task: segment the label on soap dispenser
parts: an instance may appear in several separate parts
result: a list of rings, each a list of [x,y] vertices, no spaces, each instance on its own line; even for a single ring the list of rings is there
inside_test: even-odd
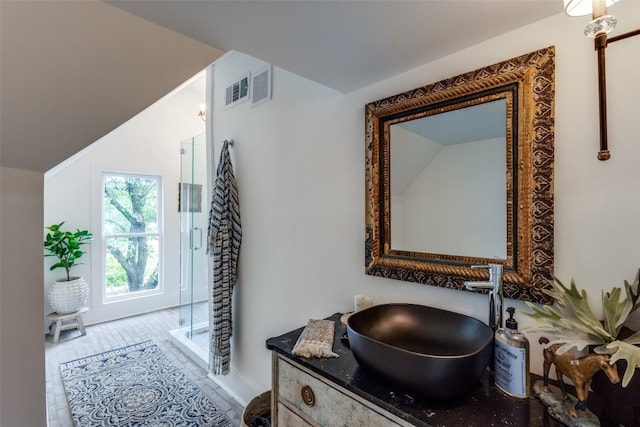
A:
[[[527,373],[526,358],[526,349],[514,347],[508,345],[497,339],[495,341],[495,385],[508,394],[514,397],[525,398],[528,394],[526,389],[527,385],[526,377]]]

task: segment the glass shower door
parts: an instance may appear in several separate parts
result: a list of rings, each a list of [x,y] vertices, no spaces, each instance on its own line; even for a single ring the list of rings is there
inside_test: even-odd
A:
[[[180,249],[181,258],[179,322],[180,330],[183,336],[208,352],[208,332],[209,328],[208,311],[208,269],[206,249],[206,239],[208,223],[206,153],[205,134],[194,137],[181,142],[181,179],[179,191],[180,197],[179,201],[181,230]]]

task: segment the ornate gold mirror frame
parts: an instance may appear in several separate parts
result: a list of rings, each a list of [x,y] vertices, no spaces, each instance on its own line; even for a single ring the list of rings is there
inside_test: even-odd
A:
[[[553,267],[553,176],[554,154],[554,47],[548,47],[525,55],[367,104],[365,110],[366,158],[366,216],[365,273],[370,275],[455,289],[464,289],[463,282],[467,280],[488,280],[488,274],[485,270],[470,268],[478,264],[499,263],[504,265],[504,295],[510,298],[538,302],[547,302],[550,298],[541,291],[549,288]],[[506,134],[506,162],[507,238],[506,259],[499,259],[397,250],[391,248],[390,181],[390,125],[504,97],[507,103]],[[452,209],[474,209],[462,201]]]

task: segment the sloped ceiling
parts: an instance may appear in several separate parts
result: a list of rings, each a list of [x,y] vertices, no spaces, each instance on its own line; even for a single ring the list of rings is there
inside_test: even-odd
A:
[[[341,92],[353,91],[495,36],[562,11],[561,0],[422,0],[339,1],[321,0],[294,1],[262,0],[226,1],[156,0],[100,2],[96,0],[64,1],[0,0],[0,165],[44,172],[120,125],[204,68],[225,51],[234,49],[257,57]]]
[[[208,65],[224,52],[98,1],[10,1],[0,0],[0,162],[2,166],[44,172],[97,140],[155,102]]]

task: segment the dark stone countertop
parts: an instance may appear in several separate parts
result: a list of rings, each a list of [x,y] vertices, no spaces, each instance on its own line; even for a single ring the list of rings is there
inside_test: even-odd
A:
[[[487,372],[471,395],[454,401],[442,402],[419,400],[388,384],[360,368],[347,345],[341,338],[346,332],[346,328],[340,321],[341,313],[336,313],[327,319],[335,321],[336,329],[333,349],[340,358],[320,359],[308,359],[294,356],[291,352],[304,327],[295,330],[280,336],[268,339],[265,344],[269,350],[275,351],[305,367],[334,383],[372,402],[378,406],[416,426],[466,426],[470,427],[509,426],[545,426],[554,427],[562,425],[548,415],[544,406],[533,397],[526,400],[513,399],[501,393],[493,384],[493,377]],[[532,374],[531,384],[541,377]]]

